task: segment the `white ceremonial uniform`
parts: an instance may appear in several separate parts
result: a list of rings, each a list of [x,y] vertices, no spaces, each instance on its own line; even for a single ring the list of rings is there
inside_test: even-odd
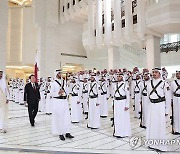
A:
[[[14,95],[15,99],[15,103],[19,103],[19,85],[18,81],[16,81],[15,86],[14,93],[15,91]]]
[[[20,105],[24,105],[24,83],[22,82],[20,82],[19,89],[19,103]]]
[[[88,90],[89,98],[89,106],[88,121],[88,127],[93,128],[99,128],[100,126],[100,105],[98,103],[98,86],[96,82],[94,81],[95,82],[91,82],[90,81]]]
[[[13,83],[12,94],[12,101],[15,102],[15,93],[16,89],[15,91],[16,87],[16,84],[14,79]]]
[[[78,84],[81,86],[79,86],[80,90],[80,94],[82,97],[82,92],[83,84],[84,80],[83,82],[85,74],[84,76],[84,74],[79,76],[79,80]]]
[[[50,93],[53,98],[52,99],[53,104],[52,115],[52,134],[57,135],[63,135],[67,133],[70,133],[71,121],[69,109],[68,102],[66,98],[68,94],[66,93],[67,89],[65,82],[65,80],[63,83],[63,78],[62,80],[58,80],[58,81],[60,84],[60,85],[55,81],[54,80],[51,84],[51,88]],[[58,92],[62,89],[62,87],[65,91],[62,96],[59,96]]]
[[[70,91],[71,95],[70,99],[71,109],[71,122],[72,122],[76,123],[81,121],[83,116],[82,115],[82,107],[80,102],[81,98],[80,85],[76,83],[73,83]]]
[[[13,82],[11,80],[9,87],[9,98],[11,102],[13,99]]]
[[[178,79],[174,80],[176,81],[172,81],[171,85],[171,89],[173,101],[173,128],[174,132],[180,133],[180,80]]]
[[[39,89],[40,93],[41,100],[39,102],[39,110],[40,112],[44,112],[45,110],[46,103],[45,94],[45,90],[46,86],[45,82],[42,82],[40,85],[40,91]]]
[[[169,85],[165,84],[167,83],[160,79],[156,79],[151,80],[147,87],[147,93],[150,100],[148,112],[146,126],[147,124],[146,133],[146,139],[149,140],[156,140],[154,139],[165,140],[166,138],[166,119],[165,114],[169,114],[168,113],[170,107],[171,99],[171,93]],[[166,149],[168,148],[164,145],[158,144],[160,145],[148,145],[152,148],[158,149],[164,151],[168,150]]]
[[[107,93],[107,87],[108,89],[106,81],[103,82],[101,82],[99,86],[99,96],[100,110],[100,116],[105,117],[109,116],[108,115],[108,108]]]
[[[7,105],[6,101],[9,100],[9,93],[5,80],[5,78],[1,78],[3,79],[0,79],[0,128],[1,130],[5,129],[7,123],[8,117],[8,103]]]
[[[48,82],[47,85],[47,89],[46,94],[47,92],[46,99],[46,103],[45,112],[48,114],[52,113],[53,104],[52,101],[52,97],[50,93],[51,86],[51,82]]]
[[[110,83],[111,81],[110,89],[110,93],[112,97],[114,93],[114,86],[116,83],[116,75],[114,75],[116,74],[112,75],[111,79]]]
[[[140,89],[141,80],[135,80],[135,81],[131,83],[135,85],[132,85],[133,88],[134,86],[133,94],[134,92],[134,99],[135,109],[135,113],[134,117],[137,118],[141,117],[140,116],[141,107],[140,102],[141,104],[141,87]]]
[[[84,113],[88,113],[88,83],[83,83],[82,93],[82,97],[83,107]]]
[[[148,114],[149,99],[147,95],[147,86],[150,82],[150,80],[146,81],[142,81],[140,87],[142,91],[141,94],[142,94],[141,101],[141,126],[145,126],[146,127],[147,116]]]
[[[122,81],[123,82],[117,82],[114,86],[114,119],[114,136],[118,136],[122,137],[131,136],[131,130],[130,119],[130,115],[129,110],[125,111],[125,107],[129,108],[130,98],[129,87],[126,83]]]

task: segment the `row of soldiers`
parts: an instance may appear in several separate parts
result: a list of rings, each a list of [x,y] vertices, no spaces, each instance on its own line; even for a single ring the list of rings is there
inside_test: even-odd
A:
[[[176,72],[176,79],[171,82],[166,79],[168,74],[165,68],[162,69],[158,68],[153,69],[151,74],[146,68],[141,74],[137,67],[135,67],[132,72],[125,70],[127,69],[110,70],[109,73],[106,69],[100,72],[95,70],[91,71],[81,71],[77,73],[66,74],[66,77],[63,77],[61,70],[56,70],[54,78],[49,77],[46,83],[44,79],[40,79],[39,84],[41,96],[40,105],[39,103],[40,109],[48,105],[51,109],[50,114],[52,111],[52,133],[60,136],[60,140],[64,140],[63,134],[70,131],[70,125],[69,121],[76,123],[80,122],[82,119],[82,113],[87,114],[88,123],[87,128],[96,129],[100,127],[100,117],[104,118],[108,116],[108,99],[113,98],[114,134],[112,134],[118,138],[131,136],[131,130],[129,110],[131,100],[133,100],[134,112],[134,118],[141,118],[140,127],[148,129],[146,129],[148,133],[146,135],[147,139],[165,139],[165,116],[167,116],[171,107],[171,100],[172,102],[172,122],[173,126],[172,133],[176,135],[180,135],[180,119],[179,114],[180,106],[179,108],[180,94],[180,71]],[[163,151],[167,150],[163,147],[154,147]],[[71,117],[69,111],[69,104],[70,102],[71,113]]]
[[[88,113],[88,121],[87,128],[96,129],[100,127],[100,117],[108,117],[108,108],[107,99],[112,96],[113,100],[114,122],[114,135],[118,138],[129,136],[131,136],[131,129],[129,111],[131,96],[134,103],[134,117],[141,119],[140,127],[145,128],[147,127],[147,139],[165,139],[165,123],[166,125],[165,118],[169,113],[171,105],[171,100],[173,100],[173,106],[175,106],[173,112],[172,120],[173,128],[173,134],[178,135],[180,134],[180,118],[178,113],[179,111],[179,100],[180,90],[179,86],[180,82],[180,72],[176,71],[176,77],[177,79],[171,82],[167,80],[168,72],[164,69],[156,68],[152,70],[152,74],[145,68],[141,74],[137,67],[131,72],[126,70],[126,69],[107,72],[107,70],[100,72],[84,72],[82,71],[78,74],[69,74],[65,81],[62,77],[61,70],[56,70],[55,74],[55,78],[51,85],[50,94],[52,96],[53,108],[53,119],[52,126],[53,134],[60,134],[60,139],[64,140],[63,136],[63,132],[57,130],[62,130],[57,123],[57,118],[65,127],[70,128],[65,124],[64,120],[74,122],[80,122],[82,119],[82,113],[81,102],[85,113]],[[65,111],[65,108],[69,108],[64,104],[67,104],[66,99],[71,96],[69,100],[71,107],[71,118],[69,118],[69,113],[63,114],[59,111]],[[165,147],[163,145],[160,149],[165,151]],[[59,117],[64,117],[63,119],[59,120]]]
[[[10,98],[9,99],[14,102],[16,103],[20,103],[18,104],[23,105],[24,103],[24,85],[25,87],[24,83],[25,84],[23,79],[17,78],[18,79],[13,79],[11,78],[8,83],[10,96],[9,96]]]

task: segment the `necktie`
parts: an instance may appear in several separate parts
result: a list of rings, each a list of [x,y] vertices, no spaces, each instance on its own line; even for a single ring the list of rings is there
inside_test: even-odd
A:
[[[34,83],[33,86],[34,92],[36,89],[36,87]]]

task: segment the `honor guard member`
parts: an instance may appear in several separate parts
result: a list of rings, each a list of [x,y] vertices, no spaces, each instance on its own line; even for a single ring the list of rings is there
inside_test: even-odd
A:
[[[89,106],[88,119],[88,123],[87,127],[92,129],[96,129],[100,127],[100,106],[98,100],[98,85],[96,81],[95,80],[95,75],[93,72],[92,75],[90,79],[91,80],[89,84],[88,92],[89,96]]]
[[[10,93],[9,100],[12,101],[13,99],[13,79],[11,78],[9,82],[9,95]]]
[[[140,104],[141,102],[141,90],[140,86],[141,84],[141,80],[140,73],[136,73],[135,75],[135,79],[133,83],[132,82],[133,86],[132,84],[133,90],[132,94],[133,93],[134,94],[134,98],[135,110],[135,116],[133,117],[137,118],[141,118],[140,117],[141,112],[140,114],[141,108]]]
[[[88,116],[88,86],[87,79],[84,79],[82,91],[82,95],[83,109],[83,113],[87,115],[86,120]]]
[[[155,68],[152,70],[152,74],[153,78],[150,82],[147,87],[147,93],[150,100],[149,109],[147,117],[147,121],[146,138],[148,140],[166,140],[166,116],[168,115],[169,107],[170,109],[171,97],[171,93],[169,85],[162,79],[162,72],[160,68]],[[157,151],[167,151],[167,147],[165,145],[159,144],[157,145],[149,145],[150,150],[151,149],[155,149]]]
[[[142,81],[140,86],[141,86],[142,91],[141,94],[142,94],[141,101],[141,120],[140,127],[142,128],[146,128],[146,124],[148,112],[149,99],[147,95],[147,85],[149,84],[150,80],[150,73],[148,72],[144,72],[143,77],[143,81]]]
[[[5,76],[3,72],[3,71],[0,70],[0,133],[6,133],[6,130],[5,129],[8,118],[8,111],[9,95],[9,91],[6,83]]]
[[[114,93],[114,88],[113,90],[115,83],[116,85],[116,71],[115,69],[112,75],[111,82],[111,89],[110,87],[111,93],[112,98]]]
[[[14,92],[15,92],[14,96],[15,100],[14,98],[15,102],[15,103],[19,103],[19,78],[17,78],[15,83],[15,87]]]
[[[45,79],[44,78],[40,78],[40,86],[39,84],[40,88],[40,93],[41,99],[39,103],[39,112],[44,112],[45,110],[45,106],[46,102],[45,97],[45,92],[46,86]]]
[[[52,82],[51,87],[50,93],[52,97],[53,106],[52,113],[52,134],[55,135],[59,135],[60,140],[65,140],[65,138],[74,138],[70,133],[71,122],[69,108],[67,98],[67,87],[66,87],[64,79],[62,77],[61,72],[62,74],[61,70],[56,70],[55,73],[55,80]],[[64,138],[64,134],[65,136]]]
[[[52,81],[51,77],[48,77],[46,87],[46,109],[45,110],[47,115],[53,114],[52,113],[52,102],[51,99],[52,101],[52,96],[50,95],[51,83],[52,83],[51,79]]]
[[[116,138],[121,138],[129,136],[131,136],[131,132],[130,117],[129,110],[130,96],[128,83],[127,85],[123,80],[123,74],[121,73],[120,72],[117,76],[117,82],[114,86],[114,121],[114,132],[113,136],[118,137]]]
[[[80,101],[81,101],[81,97],[80,86],[77,82],[77,78],[75,76],[71,81],[71,87],[70,91],[71,97],[70,96],[71,112],[71,122],[74,123],[80,123],[78,122],[82,121],[82,107]]]
[[[99,96],[100,110],[100,117],[105,118],[108,116],[108,107],[107,94],[107,90],[108,86],[106,81],[103,77],[100,79],[99,92]]]
[[[16,89],[16,80],[14,78],[13,82],[13,86],[12,95],[12,101],[15,102]]]
[[[25,87],[23,79],[21,79],[19,85],[19,103],[20,105],[24,105],[24,87]]]
[[[109,98],[112,97],[112,82],[113,70],[110,70],[109,73],[109,80],[108,78],[109,82],[109,91],[108,89],[109,93]]]
[[[171,85],[172,99],[173,99],[172,110],[173,114],[172,112],[173,117],[171,118],[173,118],[172,123],[173,131],[171,132],[175,135],[180,135],[180,71],[176,71],[176,80],[172,81]]]

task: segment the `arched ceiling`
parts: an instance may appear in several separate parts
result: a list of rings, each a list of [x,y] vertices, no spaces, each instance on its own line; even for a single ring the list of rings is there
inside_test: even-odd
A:
[[[19,5],[28,5],[32,4],[32,0],[10,0],[8,1]]]

